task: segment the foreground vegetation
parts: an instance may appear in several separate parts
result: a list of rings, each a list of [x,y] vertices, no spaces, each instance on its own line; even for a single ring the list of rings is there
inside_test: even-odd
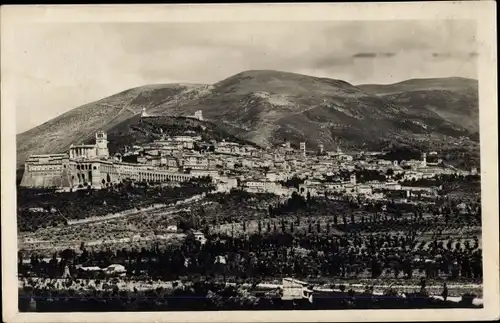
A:
[[[166,186],[153,183],[135,183],[129,182],[119,183],[100,190],[82,189],[70,192],[58,192],[48,189],[33,189],[18,187],[17,195],[18,215],[17,213],[18,230],[22,232],[27,231],[33,231],[42,228],[64,225],[71,219],[81,219],[121,212],[126,210],[135,209],[139,210],[145,207],[156,204],[167,204],[182,200],[198,194],[210,192],[214,187],[209,178],[196,179],[173,186]]]
[[[281,299],[279,291],[259,292],[251,288],[242,288],[241,284],[229,285],[219,282],[209,281],[197,281],[188,285],[180,285],[171,289],[160,288],[138,291],[121,290],[111,281],[102,283],[110,286],[104,290],[79,290],[78,285],[71,281],[67,289],[59,290],[36,287],[24,287],[19,289],[19,311],[24,312],[34,311],[43,312],[72,312],[147,311],[200,311],[223,310],[295,310],[346,309],[401,309],[434,308],[479,308],[472,303],[474,295],[464,293],[460,302],[442,301],[431,298],[424,292],[413,292],[404,297],[398,295],[390,289],[383,295],[372,295],[369,290],[365,292],[357,292],[351,289],[348,290],[315,294],[313,304],[306,300],[285,301]]]

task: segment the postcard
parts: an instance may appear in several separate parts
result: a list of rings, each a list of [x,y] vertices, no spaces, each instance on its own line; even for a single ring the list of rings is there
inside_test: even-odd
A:
[[[3,321],[10,322],[252,322],[476,320],[499,318],[499,240],[496,51],[495,3],[488,1],[456,2],[279,4],[7,6],[1,7],[2,237]]]

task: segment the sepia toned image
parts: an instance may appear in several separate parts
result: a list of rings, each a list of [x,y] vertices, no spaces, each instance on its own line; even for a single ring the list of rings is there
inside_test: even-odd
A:
[[[8,169],[12,182],[8,225],[2,188],[2,236],[9,229],[10,259],[9,274],[17,315],[36,312],[41,321],[64,320],[63,313],[100,313],[83,321],[133,320],[118,313],[165,312],[182,315],[212,312],[196,319],[217,321],[220,313],[229,321],[252,321],[242,310],[254,313],[290,313],[289,320],[306,310],[306,322],[325,310],[349,320],[366,320],[366,310],[431,310],[436,313],[453,309],[498,314],[498,208],[495,161],[496,141],[496,87],[491,87],[493,68],[483,66],[496,46],[485,49],[485,26],[474,16],[409,17],[401,19],[374,13],[355,20],[315,18],[309,11],[279,18],[246,14],[242,6],[207,6],[206,20],[201,18],[202,7],[158,6],[178,19],[143,18],[146,6],[122,6],[114,13],[123,19],[105,19],[73,9],[56,21],[58,9],[27,11],[26,18],[2,23],[2,121],[7,107],[13,115],[8,124],[2,122],[2,156],[7,131],[12,141],[11,161],[1,171]],[[330,12],[349,12],[351,7],[329,6]],[[95,6],[95,13],[112,12]],[[175,319],[156,316],[150,320]],[[391,319],[402,320],[400,312]]]

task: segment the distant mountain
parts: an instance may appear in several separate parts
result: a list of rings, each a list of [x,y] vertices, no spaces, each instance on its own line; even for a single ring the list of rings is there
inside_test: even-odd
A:
[[[308,147],[315,148],[320,142],[328,149],[333,149],[340,145],[343,149],[377,149],[393,144],[431,146],[464,144],[476,146],[478,124],[477,81],[457,78],[412,80],[390,85],[368,85],[354,86],[344,81],[269,70],[242,72],[212,85],[186,85],[178,84],[147,86],[132,89],[80,107],[17,136],[19,166],[29,154],[64,151],[70,144],[91,139],[97,129],[109,130],[139,113],[144,106],[153,115],[176,116],[192,115],[196,110],[202,110],[205,118],[223,131],[263,146],[269,146],[289,140],[295,145],[304,140]]]
[[[356,85],[360,88],[369,93],[380,95],[394,94],[403,92],[432,90],[453,91],[455,92],[465,90],[477,90],[478,84],[477,80],[459,77],[450,77],[448,78],[432,78],[412,79],[392,84],[368,84]]]
[[[422,112],[435,113],[444,120],[465,128],[472,133],[479,133],[478,80],[456,77],[454,78],[414,79],[398,83],[386,85],[359,85],[358,87],[369,93],[376,95],[394,104],[414,110],[417,109]]]

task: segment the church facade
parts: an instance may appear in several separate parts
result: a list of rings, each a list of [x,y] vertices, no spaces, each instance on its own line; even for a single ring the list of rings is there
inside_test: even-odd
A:
[[[99,131],[96,135],[96,143],[92,145],[71,145],[68,153],[54,154],[32,155],[26,160],[23,177],[20,185],[24,187],[43,188],[62,188],[87,187],[100,188],[109,184],[119,183],[127,179],[138,181],[159,182],[175,181],[180,182],[189,180],[193,175],[181,173],[176,173],[146,165],[122,162],[111,159],[109,155],[107,136],[105,132]]]

